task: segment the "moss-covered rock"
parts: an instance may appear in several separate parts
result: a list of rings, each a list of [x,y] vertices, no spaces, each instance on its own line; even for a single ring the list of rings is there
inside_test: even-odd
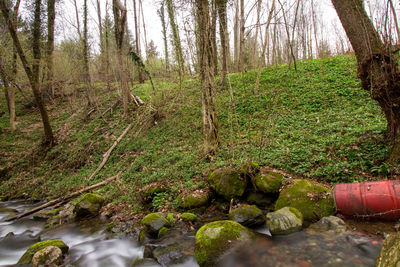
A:
[[[169,221],[161,214],[159,213],[151,213],[147,215],[142,219],[141,223],[150,234],[154,236],[157,236],[160,229],[164,227],[168,227],[170,225]]]
[[[142,189],[143,195],[146,197],[150,197],[155,195],[156,194],[161,193],[165,191],[164,187],[158,183],[153,183],[146,186]]]
[[[50,228],[57,225],[61,224],[62,220],[62,217],[61,219],[60,215],[57,215],[53,216],[47,219],[46,223],[45,228]]]
[[[305,221],[310,222],[317,221],[323,217],[332,215],[335,211],[335,208],[332,191],[325,187],[320,184],[306,180],[294,180],[293,184],[282,190],[276,203],[275,208],[277,210],[287,206],[293,207],[299,210],[303,215]]]
[[[239,172],[231,168],[222,168],[213,172],[209,175],[208,180],[210,185],[216,192],[218,194],[222,196],[227,200],[231,200],[232,198],[241,197],[246,189],[247,183],[247,178],[241,176]]]
[[[268,228],[272,235],[284,235],[296,232],[301,230],[303,222],[303,217],[301,213],[296,209],[292,207],[285,207],[281,209],[274,212],[271,212],[266,215],[266,224]]]
[[[308,229],[313,231],[322,232],[327,232],[325,231],[336,233],[343,233],[347,231],[348,227],[345,222],[341,219],[335,216],[327,216],[329,217],[324,217],[316,223],[312,224]]]
[[[151,238],[150,234],[144,229],[141,229],[139,233],[138,238],[139,243],[143,244],[148,242]]]
[[[256,206],[254,205],[243,205],[239,207],[231,210],[229,214],[229,219],[239,223],[245,226],[249,226],[249,227],[263,224],[265,221],[264,217],[261,210]]]
[[[155,259],[149,258],[138,259],[140,258],[136,259],[135,259],[131,265],[131,267],[149,267],[160,266]]]
[[[20,259],[19,258],[18,264],[30,264],[35,253],[47,247],[52,246],[59,247],[57,248],[61,249],[62,253],[65,254],[68,252],[69,248],[63,241],[59,240],[49,240],[45,241],[39,242],[33,245],[24,253]]]
[[[207,205],[209,201],[211,198],[211,192],[202,190],[197,190],[188,194],[182,194],[178,195],[177,199],[178,205],[180,208],[187,209],[191,209],[201,207]]]
[[[382,246],[380,254],[376,262],[375,266],[378,267],[396,267],[400,266],[400,233],[398,232],[396,233],[390,233],[386,238]]]
[[[281,174],[273,172],[266,172],[268,173],[257,175],[254,179],[254,184],[257,190],[268,194],[274,194],[279,193],[279,190],[282,184],[283,177]]]
[[[14,213],[14,214],[18,213],[18,210],[10,208],[0,208],[0,213]]]
[[[53,246],[49,246],[45,248],[36,252],[32,258],[32,265],[33,267],[46,266],[59,266],[62,264],[63,258],[63,253],[60,248]]]
[[[37,213],[33,215],[33,219],[39,221],[46,221],[51,217],[56,216],[60,211],[60,209],[53,209],[49,210],[45,210],[38,212]]]
[[[253,204],[262,207],[267,207],[274,203],[277,197],[277,195],[273,195],[267,194],[269,195],[259,192],[250,192],[247,197],[246,200],[249,204]]]
[[[183,213],[182,216],[182,220],[188,222],[193,222],[197,220],[197,216],[195,214],[191,213]]]
[[[176,218],[175,220],[175,215],[172,213],[168,213],[166,217],[166,218],[168,221],[170,225],[171,225],[175,224]]]
[[[217,221],[209,223],[201,227],[196,233],[195,250],[195,259],[200,266],[214,266],[220,256],[228,250],[233,248],[237,245],[242,245],[250,241],[255,237],[255,233],[238,223],[229,220],[225,221]]]
[[[170,230],[170,229],[166,227],[162,227],[158,232],[158,238],[161,238],[167,234]]]
[[[78,217],[91,217],[96,216],[99,212],[104,203],[104,199],[100,196],[95,194],[89,193],[87,193],[81,198],[79,200],[76,204],[73,211],[76,215]]]

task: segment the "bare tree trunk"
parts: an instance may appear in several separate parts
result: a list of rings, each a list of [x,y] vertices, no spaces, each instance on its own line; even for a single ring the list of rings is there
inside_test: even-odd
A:
[[[240,22],[239,41],[239,51],[238,68],[238,72],[242,72],[244,69],[244,41],[245,27],[245,23],[244,4],[244,0],[240,0]]]
[[[394,51],[389,49],[391,45],[385,46],[379,36],[373,24],[365,11],[362,0],[354,0],[350,1],[342,0],[331,0],[334,6],[354,50],[358,61],[358,73],[361,80],[363,89],[368,90],[372,98],[378,102],[384,113],[387,121],[387,133],[393,145],[392,152],[389,159],[390,162],[400,162],[400,74],[396,57],[393,55]]]
[[[124,116],[128,117],[130,97],[131,98],[129,90],[125,67],[123,60],[123,42],[126,24],[127,18],[127,11],[125,7],[117,0],[113,0],[113,8],[114,16],[115,24],[114,22],[116,45],[117,43],[117,54],[119,66],[120,84],[122,95],[122,99],[124,111]]]
[[[269,37],[269,28],[272,18],[275,8],[275,0],[273,0],[271,8],[269,12],[269,13],[266,26],[265,27],[265,39],[263,43],[262,52],[262,54],[258,62],[258,70],[256,84],[253,92],[254,94],[258,94],[260,78],[261,74],[261,69],[263,66],[267,45]]]
[[[180,79],[180,84],[182,81],[182,76],[185,72],[184,66],[184,62],[182,49],[180,37],[178,28],[175,22],[175,14],[174,7],[172,1],[173,0],[166,0],[167,8],[173,37],[173,41],[175,49],[175,55],[178,66],[178,70]]]
[[[216,34],[217,24],[217,15],[216,0],[212,0],[211,3],[211,26],[210,28],[211,32],[210,39],[211,37],[212,49],[213,67],[214,75],[217,76],[218,74],[218,59],[217,40]]]
[[[88,35],[88,13],[87,0],[84,0],[84,18],[83,24],[84,22],[83,28],[84,26],[83,33],[83,54],[84,68],[84,72],[86,87],[86,93],[88,105],[90,106],[93,104],[93,100],[91,95],[92,93],[91,82],[89,64],[89,56]]]
[[[108,0],[106,2],[105,16],[106,20],[105,29],[105,49],[106,69],[106,76],[107,86],[108,90],[111,90],[110,77],[110,52],[109,54],[110,48],[110,43],[109,45],[110,38],[109,34],[110,28],[109,26],[110,18],[108,14]]]
[[[40,21],[41,23],[40,14],[40,8],[41,0],[35,0],[34,24],[33,25],[33,39],[34,61],[32,71],[27,61],[21,45],[17,35],[16,30],[10,18],[9,13],[8,7],[6,5],[5,0],[0,0],[0,8],[6,23],[11,36],[13,40],[14,45],[19,55],[32,88],[36,103],[40,111],[43,123],[45,136],[43,141],[44,145],[51,146],[54,144],[54,139],[48,116],[45,106],[42,99],[39,87],[39,75],[40,53]]]
[[[80,22],[78,8],[76,1],[77,0],[73,0],[75,11],[76,20],[77,24],[77,32],[80,40],[84,39],[82,37],[82,35],[80,30],[81,26],[80,28]]]
[[[162,2],[159,11],[158,9],[158,14],[161,20],[162,27],[162,31],[164,43],[164,49],[165,63],[165,67],[168,72],[169,68],[169,55],[168,46],[167,29],[165,15],[165,9],[164,2]]]
[[[233,29],[234,47],[234,60],[235,68],[236,70],[238,65],[239,59],[239,26],[240,28],[239,19],[239,0],[234,0],[235,4],[235,8],[234,25]]]
[[[138,26],[137,11],[136,4],[136,0],[133,0],[134,14],[135,35],[135,40],[136,52],[139,57],[141,57],[140,46],[140,39]],[[137,69],[138,71],[138,77],[139,83],[143,83],[144,81],[144,79],[142,71],[139,66]]]
[[[47,58],[46,56],[47,64],[47,87],[46,92],[49,97],[50,94],[51,98],[54,98],[54,94],[53,81],[54,77],[53,70],[53,62],[54,40],[54,36],[55,14],[55,0],[48,0],[47,3],[48,28],[47,41]]]
[[[215,155],[218,145],[218,140],[219,130],[217,113],[216,108],[216,93],[214,84],[214,80],[212,68],[212,58],[210,37],[211,31],[210,27],[209,8],[208,0],[196,0],[198,28],[199,32],[198,34],[199,42],[199,64],[201,81],[202,95],[202,107],[203,127],[204,151],[206,155]]]
[[[99,73],[100,75],[104,75],[105,73],[106,64],[107,64],[105,56],[105,46],[104,41],[105,43],[104,36],[103,27],[101,9],[100,0],[96,0],[96,5],[98,21],[99,36],[100,52],[100,58],[101,66],[99,69]]]
[[[391,10],[395,24],[396,31],[397,35],[397,43],[399,43],[400,39],[400,31],[397,18],[396,11],[393,4],[392,0],[388,0],[390,5]]]
[[[227,0],[216,0],[217,9],[219,18],[219,27],[221,44],[222,58],[222,65],[221,82],[222,86],[226,86],[226,79],[228,71],[228,66],[229,46],[228,48],[229,39],[227,25]]]
[[[7,103],[8,106],[9,116],[10,129],[12,132],[16,130],[15,117],[15,105],[14,92],[11,88],[7,73],[6,72],[4,64],[2,59],[2,55],[0,55],[0,77],[3,83],[4,90]]]

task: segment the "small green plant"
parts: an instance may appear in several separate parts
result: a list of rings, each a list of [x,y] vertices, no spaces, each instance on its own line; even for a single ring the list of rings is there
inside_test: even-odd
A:
[[[158,210],[165,205],[166,199],[168,195],[166,192],[161,192],[163,193],[158,193],[153,197],[152,204],[154,209],[157,210]]]
[[[390,173],[390,165],[387,164],[387,163],[383,163],[378,166],[373,166],[371,169],[371,173],[373,173],[387,177]]]

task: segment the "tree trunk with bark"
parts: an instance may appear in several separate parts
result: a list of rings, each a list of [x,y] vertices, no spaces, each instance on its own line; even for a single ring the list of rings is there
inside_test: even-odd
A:
[[[15,117],[15,102],[14,91],[10,85],[10,83],[6,70],[6,68],[2,59],[2,55],[0,55],[0,78],[2,79],[4,91],[5,91],[5,95],[8,107],[9,115],[10,130],[12,131],[12,132],[16,130]]]
[[[174,7],[172,1],[173,0],[166,0],[167,8],[173,37],[173,41],[175,49],[175,55],[178,66],[178,70],[180,78],[181,81],[182,77],[182,76],[185,72],[183,55],[181,43],[178,26],[176,25],[175,18],[175,14]]]
[[[239,49],[238,68],[238,72],[242,72],[244,69],[244,45],[245,39],[244,41],[245,27],[245,21],[244,0],[240,0],[240,21],[239,40]]]
[[[51,96],[51,98],[54,98],[53,77],[54,79],[53,68],[53,62],[54,40],[54,36],[55,14],[55,0],[48,0],[47,3],[48,29],[47,27],[48,32],[47,41],[47,55],[46,59],[47,63],[47,83],[46,90],[47,96]]]
[[[217,40],[217,33],[216,35],[217,27],[217,15],[216,0],[212,0],[211,3],[211,28],[210,26],[211,33],[211,37],[210,35],[212,45],[212,49],[213,67],[214,75],[217,76],[218,74],[218,59]]]
[[[117,53],[119,70],[120,82],[120,86],[122,94],[122,99],[124,112],[124,116],[128,116],[129,108],[129,104],[131,96],[130,95],[126,73],[126,71],[123,59],[123,51],[124,35],[126,26],[127,16],[127,11],[125,7],[117,0],[113,0],[114,23],[116,44],[117,44]]]
[[[88,35],[88,13],[87,0],[84,0],[84,4],[83,31],[83,54],[84,68],[84,72],[86,87],[86,93],[88,105],[89,106],[93,105],[91,82],[89,64],[89,56]]]
[[[140,57],[141,57],[140,44],[140,38],[139,34],[138,21],[137,14],[138,14],[136,6],[136,0],[133,0],[134,14],[135,35],[135,40],[136,54]],[[139,83],[143,83],[144,81],[142,70],[141,70],[139,66],[137,69],[138,73],[138,77]]]
[[[216,107],[216,92],[214,82],[212,63],[213,62],[212,55],[212,44],[210,40],[211,31],[210,26],[209,5],[208,0],[195,0],[196,5],[198,29],[199,60],[198,58],[200,72],[202,96],[202,107],[203,129],[204,149],[205,155],[214,155],[218,147],[219,126]]]
[[[160,18],[162,26],[162,30],[164,45],[165,67],[168,72],[169,68],[169,55],[168,46],[167,29],[165,15],[165,7],[164,2],[162,2],[159,11],[158,9],[158,14]]]
[[[363,89],[369,91],[372,98],[378,102],[384,113],[387,121],[387,134],[390,139],[393,147],[389,160],[391,163],[400,162],[400,74],[398,67],[397,59],[390,45],[385,46],[378,34],[367,14],[364,8],[362,0],[331,0],[334,6],[353,48],[355,52],[358,63],[358,75],[361,80]]]
[[[221,44],[222,60],[221,84],[224,86],[226,85],[226,79],[228,71],[228,67],[229,45],[228,47],[229,40],[227,24],[227,0],[216,0],[216,2],[219,20],[219,27]]]

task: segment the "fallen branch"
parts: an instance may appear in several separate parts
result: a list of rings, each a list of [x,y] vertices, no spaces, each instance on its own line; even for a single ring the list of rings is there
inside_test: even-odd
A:
[[[132,127],[132,123],[128,125],[128,126],[124,131],[113,144],[105,154],[103,154],[103,159],[101,163],[93,173],[89,176],[88,180],[91,180],[94,176],[98,174],[100,170],[104,167],[109,158],[111,154],[111,153],[122,139],[129,131]]]
[[[37,212],[51,206],[58,205],[56,206],[61,206],[61,205],[69,200],[86,192],[97,188],[103,186],[107,184],[111,181],[119,177],[121,173],[118,174],[107,179],[101,182],[82,189],[65,196],[50,201],[40,206],[12,217],[7,219],[6,221],[11,221],[22,218]]]

